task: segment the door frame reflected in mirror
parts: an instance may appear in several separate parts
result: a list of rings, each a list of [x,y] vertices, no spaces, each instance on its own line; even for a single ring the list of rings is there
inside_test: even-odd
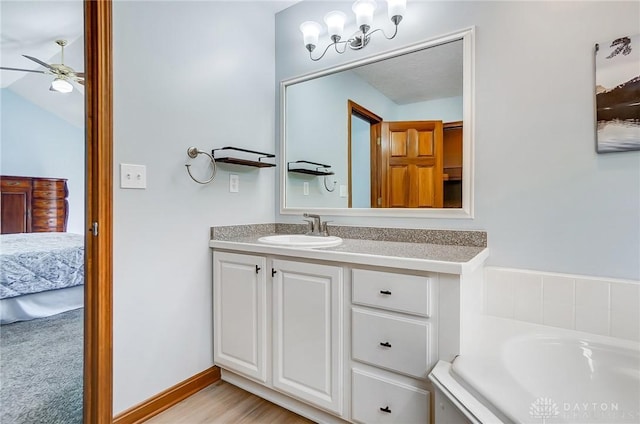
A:
[[[322,70],[317,72],[281,81],[280,88],[280,213],[284,215],[297,215],[307,212],[311,212],[325,215],[344,216],[368,216],[469,219],[474,217],[473,184],[474,145],[474,111],[475,47],[474,42],[475,28],[472,27],[436,37],[398,49]],[[287,88],[293,85],[354,68],[367,64],[452,42],[452,41],[463,40],[463,120],[464,124],[463,137],[462,204],[462,208],[341,208],[297,207],[287,206],[287,193],[286,189],[287,179],[286,164],[287,160],[286,137],[286,100]]]

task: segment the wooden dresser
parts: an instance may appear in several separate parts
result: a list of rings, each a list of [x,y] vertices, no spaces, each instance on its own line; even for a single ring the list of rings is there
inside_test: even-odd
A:
[[[68,213],[69,212],[67,179],[11,176],[0,176],[1,210],[0,230],[2,234],[31,232],[65,232],[67,227]]]

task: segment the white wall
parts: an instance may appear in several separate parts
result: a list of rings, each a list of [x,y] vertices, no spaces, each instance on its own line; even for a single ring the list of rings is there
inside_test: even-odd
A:
[[[1,175],[61,178],[66,178],[69,191],[69,216],[67,224],[67,232],[84,234],[85,164],[85,136],[83,127],[77,127],[25,99],[8,88],[0,89],[2,110],[0,122],[1,136]],[[65,95],[58,93],[50,93],[52,97]]]
[[[213,365],[212,345],[211,254],[208,244],[210,226],[274,222],[275,169],[233,168],[232,172],[240,176],[240,193],[228,193],[230,168],[219,169],[215,182],[204,187],[188,179],[184,164],[189,161],[185,151],[191,144],[204,150],[231,145],[272,152],[274,145],[275,99],[274,84],[274,7],[267,2],[118,2],[113,3],[114,105],[114,170],[118,184],[119,163],[145,164],[148,172],[146,190],[114,189],[114,413],[118,413]],[[194,164],[194,173],[207,171],[201,156]]]
[[[304,20],[321,20],[324,13],[339,7],[351,15],[349,2],[328,2],[304,1],[276,15],[276,82],[475,25],[476,29],[475,126],[475,220],[350,218],[332,217],[335,222],[379,226],[487,230],[491,255],[487,264],[508,267],[634,279],[640,276],[640,151],[599,155],[595,153],[593,44],[639,32],[640,24],[640,2],[491,2],[419,1],[409,2],[407,14],[400,27],[398,37],[390,42],[378,37],[363,51],[340,55],[329,53],[320,62],[312,62],[302,44],[298,26]],[[277,221],[300,222],[299,216],[280,215],[276,209]],[[376,16],[388,27],[385,9]]]

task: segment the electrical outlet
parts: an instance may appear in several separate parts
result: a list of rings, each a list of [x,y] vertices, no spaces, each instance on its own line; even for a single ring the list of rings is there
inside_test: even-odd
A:
[[[141,165],[128,164],[120,163],[120,188],[142,189],[146,189],[146,165]]]
[[[340,197],[347,197],[348,195],[348,187],[345,185],[340,185]]]
[[[239,176],[235,174],[230,174],[229,179],[229,192],[234,193],[240,192],[239,191]]]
[[[303,194],[306,195],[304,196],[309,195],[309,183],[307,182],[303,182]]]

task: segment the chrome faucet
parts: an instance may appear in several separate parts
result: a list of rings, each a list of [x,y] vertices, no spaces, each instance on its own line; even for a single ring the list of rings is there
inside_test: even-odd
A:
[[[322,222],[320,215],[304,213],[303,216],[305,218],[312,218],[310,219],[305,219],[309,224],[309,231],[305,234],[309,235],[320,236],[329,236],[329,234],[327,226],[327,222]]]

